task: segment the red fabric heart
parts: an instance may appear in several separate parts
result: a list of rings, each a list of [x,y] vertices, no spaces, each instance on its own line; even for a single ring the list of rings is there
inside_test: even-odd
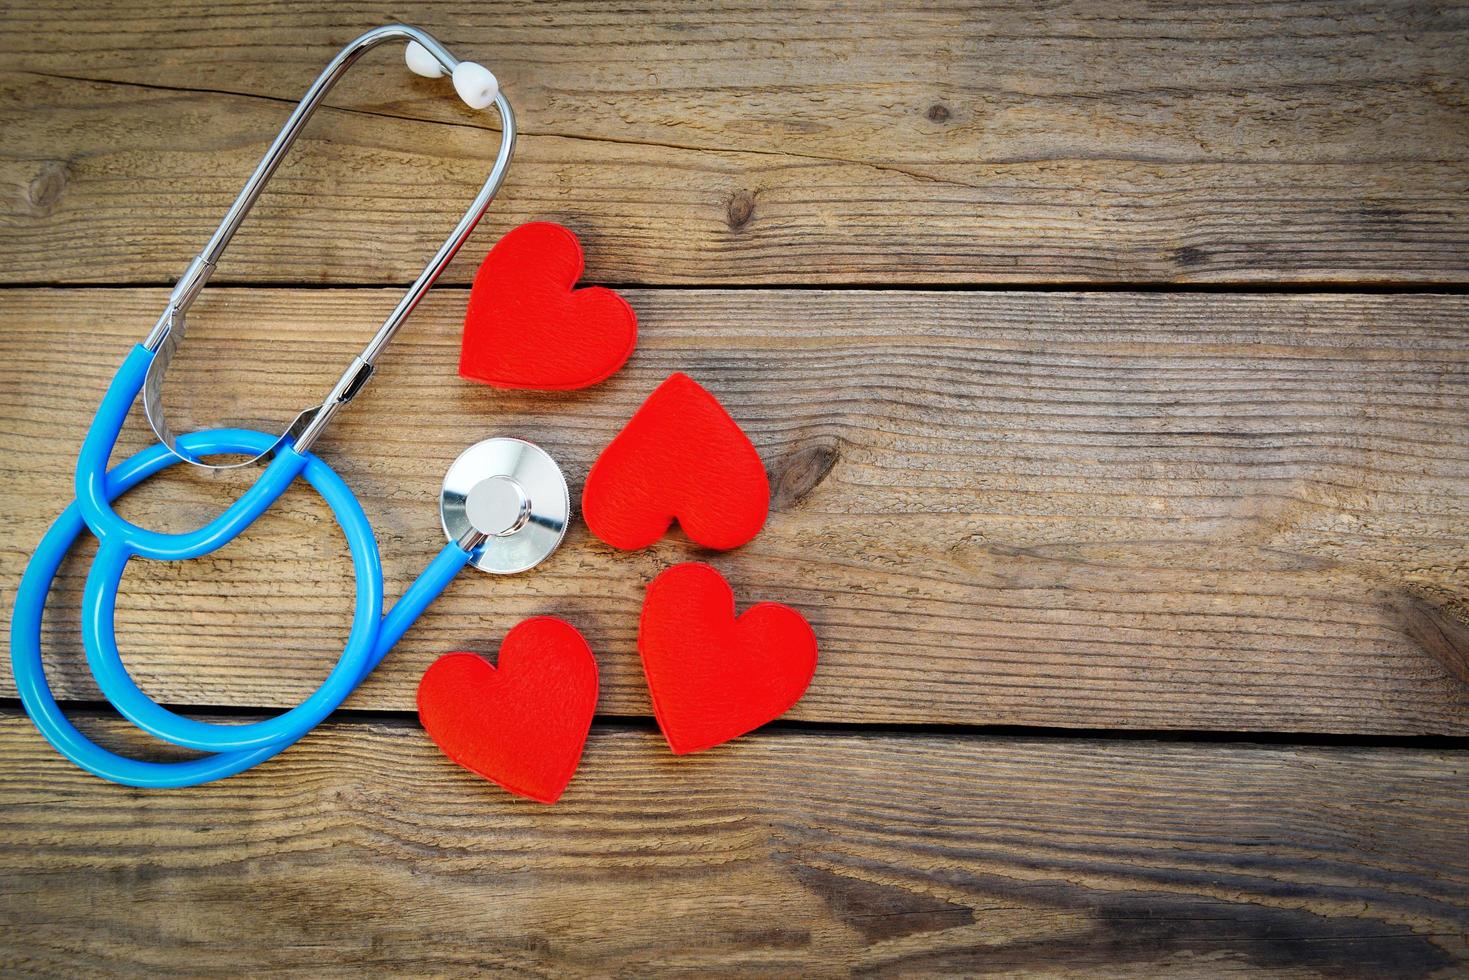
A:
[[[462,377],[504,389],[573,390],[605,380],[625,363],[636,345],[636,314],[617,292],[600,286],[572,290],[583,272],[583,254],[576,236],[568,229],[550,222],[532,222],[513,229],[493,247],[475,276],[466,313],[459,370]]]
[[[690,539],[706,547],[723,550],[737,547],[756,537],[767,517],[770,495],[768,479],[757,451],[743,431],[711,394],[686,375],[676,372],[654,391],[594,463],[584,486],[582,508],[587,527],[606,544],[631,551],[656,543],[676,518]]]
[[[497,668],[477,654],[460,652],[443,655],[430,666],[420,682],[417,699],[420,719],[426,731],[451,760],[517,794],[549,805],[560,797],[577,769],[598,699],[598,673],[594,657],[577,629],[553,617],[536,617],[518,624],[501,642]]]
[[[802,697],[815,673],[818,641],[802,615],[787,606],[768,602],[756,604],[736,619],[734,593],[718,571],[703,563],[684,563],[665,570],[648,587],[641,619],[638,643],[657,720],[674,754],[701,752],[757,728],[784,713]]]

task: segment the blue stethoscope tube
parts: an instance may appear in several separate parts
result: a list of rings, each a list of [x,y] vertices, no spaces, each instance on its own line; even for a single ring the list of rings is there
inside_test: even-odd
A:
[[[40,732],[59,752],[80,767],[113,782],[140,787],[191,786],[238,773],[272,757],[300,739],[346,699],[473,556],[451,541],[435,558],[384,616],[381,558],[368,519],[347,484],[322,460],[285,442],[253,485],[217,518],[190,533],[163,533],[138,527],[115,514],[111,502],[142,481],[181,460],[159,443],[106,470],[123,422],[143,385],[153,353],[139,345],[129,354],[109,386],[78,455],[75,500],[47,530],[26,569],[17,592],[11,631],[12,667],[21,700]],[[129,676],[117,649],[114,620],[118,585],[127,562],[134,556],[177,561],[210,554],[248,528],[301,475],[329,504],[350,548],[357,584],[353,623],[342,655],[320,688],[296,707],[265,721],[235,725],[203,722],[176,714],[149,698]],[[82,634],[88,664],[101,691],[122,715],[153,736],[179,746],[212,753],[199,759],[169,763],[146,762],[118,755],[90,741],[66,719],[47,683],[40,650],[42,616],[54,578],[67,552],[86,528],[98,539],[99,547],[86,581],[82,603]],[[255,455],[268,449],[277,438],[252,430],[220,429],[190,433],[178,439],[183,450],[196,455],[227,453]]]

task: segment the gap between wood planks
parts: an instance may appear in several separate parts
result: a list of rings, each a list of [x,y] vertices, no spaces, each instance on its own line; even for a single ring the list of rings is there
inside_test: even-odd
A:
[[[779,718],[743,738],[758,738],[763,733],[819,735],[884,735],[902,737],[943,737],[961,739],[990,739],[1013,738],[1046,741],[1152,742],[1322,747],[1397,748],[1450,751],[1469,750],[1469,736],[1431,735],[1402,736],[1343,733],[1212,730],[1204,729],[1128,729],[1022,725],[813,721]],[[417,725],[417,714],[409,710],[337,708],[321,724],[386,724],[412,727]],[[167,710],[199,717],[228,718],[252,721],[274,716],[280,712],[260,706],[162,704]],[[657,733],[655,718],[641,715],[597,714],[592,721],[593,729]],[[93,700],[60,700],[61,707],[69,713],[95,718],[114,713],[108,702]],[[25,710],[17,697],[0,697],[0,714]]]
[[[1447,280],[1440,282],[1375,282],[1299,281],[1272,283],[1197,282],[1183,283],[1164,280],[1120,280],[1113,282],[1086,280],[1059,280],[1042,283],[1025,283],[977,281],[964,283],[883,283],[861,282],[835,284],[804,282],[776,283],[711,283],[692,284],[586,280],[578,281],[578,287],[599,286],[616,290],[755,292],[900,292],[931,293],[993,292],[1034,293],[1151,293],[1258,295],[1434,295],[1455,296],[1469,294],[1469,281]],[[379,282],[335,281],[295,282],[228,280],[208,283],[208,291],[267,289],[280,290],[377,290],[408,289],[410,281],[383,281]],[[172,288],[176,280],[146,280],[99,283],[79,283],[57,280],[0,282],[0,292],[29,289],[84,290],[104,291]],[[468,284],[446,283],[432,287],[436,291],[470,291]]]

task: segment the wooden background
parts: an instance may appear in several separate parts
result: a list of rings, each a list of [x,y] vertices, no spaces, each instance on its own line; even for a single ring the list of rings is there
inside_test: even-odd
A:
[[[498,73],[525,130],[505,192],[320,449],[355,488],[378,532],[391,599],[441,545],[434,495],[459,450],[494,433],[532,437],[560,459],[578,490],[591,461],[650,389],[673,369],[694,374],[744,423],[769,467],[776,496],[767,531],[744,550],[710,557],[676,534],[645,553],[615,553],[575,526],[555,559],[524,577],[461,577],[331,722],[276,760],[224,783],[169,793],[118,788],[72,770],[34,732],[0,670],[0,968],[12,973],[346,971],[682,974],[1463,975],[1469,964],[1469,686],[1469,546],[1469,6],[1456,3],[1187,3],[419,4],[402,12],[346,2],[317,15],[286,3],[4,4],[0,35],[0,572],[5,612],[30,549],[68,497],[75,451],[105,381],[220,217],[296,99],[332,51],[364,28],[402,16]],[[321,397],[473,195],[497,140],[493,125],[381,51],[347,77],[271,185],[198,304],[167,395],[179,418],[273,427]],[[323,679],[344,638],[354,584],[328,510],[295,490],[247,537],[203,561],[130,565],[117,618],[128,669],[152,697],[221,719],[257,718],[295,703]],[[789,718],[716,751],[674,760],[654,730],[634,644],[643,586],[662,568],[689,557],[712,560],[745,602],[782,600],[809,616],[822,643],[817,679]],[[492,651],[513,623],[544,612],[582,628],[603,669],[600,714],[571,790],[551,809],[511,797],[444,761],[416,725],[413,692],[424,667],[451,648]],[[571,396],[494,392],[455,377],[459,324],[476,261],[505,230],[532,218],[565,222],[584,240],[588,280],[616,285],[638,310],[642,342],[627,370]],[[80,724],[108,744],[166,757],[99,706],[76,633],[87,548],[64,566],[45,629],[51,681]],[[177,474],[130,496],[125,514],[174,531],[206,520],[249,479]],[[150,441],[135,418],[121,451]]]

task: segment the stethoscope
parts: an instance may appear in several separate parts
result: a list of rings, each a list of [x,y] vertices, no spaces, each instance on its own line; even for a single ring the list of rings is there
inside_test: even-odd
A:
[[[279,753],[302,737],[342,703],[466,564],[497,574],[531,569],[553,552],[564,535],[570,514],[569,492],[560,468],[540,447],[517,439],[493,438],[469,448],[449,468],[440,497],[441,517],[449,542],[385,615],[382,563],[370,523],[348,485],[310,450],[336,413],[360,391],[385,347],[470,234],[504,180],[517,132],[512,110],[491,73],[478,64],[460,61],[425,31],[398,24],[369,30],[342,49],[315,80],[274,141],[202,252],[191,262],[148,338],[129,353],[108,387],[79,452],[75,478],[76,497],[40,541],[18,587],[11,631],[12,665],[21,700],[39,730],[63,755],[82,768],[114,782],[143,787],[182,787],[233,775]],[[161,410],[163,376],[184,334],[184,317],[260,192],[326,93],[365,52],[390,39],[406,41],[409,69],[432,78],[449,73],[460,97],[475,110],[494,104],[502,122],[500,148],[488,178],[454,230],[319,407],[306,410],[278,437],[247,429],[214,429],[174,435]],[[356,577],[355,614],[343,654],[319,689],[290,711],[263,721],[239,725],[210,723],[181,716],[150,699],[130,677],[117,652],[114,623],[117,592],[126,563],[134,556],[173,562],[207,555],[238,536],[299,477],[303,477],[327,502],[347,540]],[[180,747],[211,753],[198,759],[160,764],[112,753],[87,738],[65,718],[47,683],[39,646],[43,610],[59,565],[84,529],[100,543],[82,594],[82,635],[88,664],[103,694],[123,716],[148,733]],[[218,517],[193,532],[165,533],[137,527],[113,511],[113,500],[158,472],[181,461],[213,470],[267,462],[254,484]],[[121,427],[139,393],[159,443],[107,470]],[[227,465],[206,463],[202,458],[222,454],[248,457]]]

